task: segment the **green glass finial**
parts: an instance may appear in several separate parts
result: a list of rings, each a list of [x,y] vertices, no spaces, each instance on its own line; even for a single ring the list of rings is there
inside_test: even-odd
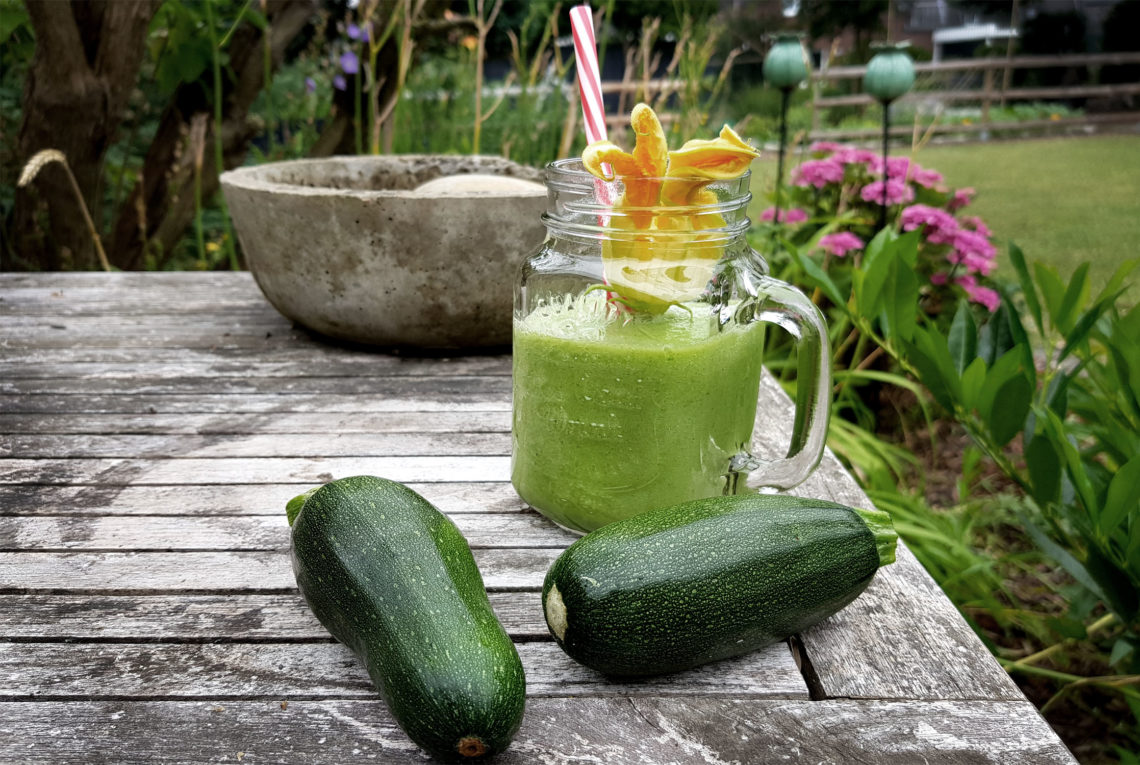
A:
[[[783,34],[778,36],[765,58],[763,65],[763,77],[769,85],[781,90],[794,88],[805,80],[808,75],[807,58],[799,34]]]
[[[881,49],[868,63],[863,82],[864,91],[880,101],[890,102],[909,91],[915,82],[915,71],[913,62],[906,50],[907,43],[893,45],[889,44],[877,46]]]

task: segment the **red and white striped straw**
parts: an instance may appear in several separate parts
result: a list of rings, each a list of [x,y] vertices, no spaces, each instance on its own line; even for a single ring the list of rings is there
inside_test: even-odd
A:
[[[601,88],[600,68],[598,63],[591,8],[587,5],[579,5],[571,8],[570,13],[571,24],[576,56],[576,66],[587,141],[591,143],[607,139],[607,132]]]
[[[587,144],[608,139],[599,67],[591,8],[587,5],[578,5],[570,9],[572,33],[575,49],[576,66]],[[612,203],[607,185],[599,180],[596,184],[599,201],[605,204]],[[603,166],[604,172],[612,172],[608,166]]]

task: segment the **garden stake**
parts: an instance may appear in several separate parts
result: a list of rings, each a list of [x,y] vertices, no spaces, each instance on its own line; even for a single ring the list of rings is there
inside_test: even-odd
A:
[[[882,203],[879,226],[880,230],[886,227],[887,221],[888,188],[889,178],[889,167],[887,162],[889,151],[889,112],[891,100],[883,101],[882,124],[882,150],[883,184]]]
[[[787,141],[787,115],[791,92],[791,88],[784,88],[781,92],[780,130],[775,203],[775,213],[772,221],[778,225],[780,221],[781,202]]]
[[[766,56],[763,65],[763,76],[767,83],[781,91],[780,132],[773,224],[779,225],[785,160],[787,144],[787,114],[792,91],[802,83],[808,76],[807,58],[799,34],[780,34]]]
[[[880,50],[868,63],[864,76],[863,83],[864,90],[881,103],[883,110],[883,141],[882,150],[883,176],[882,207],[880,213],[880,229],[886,228],[887,216],[889,171],[887,165],[889,146],[889,110],[891,102],[911,89],[914,83],[915,75],[913,62],[905,50],[908,44],[904,42],[899,44],[883,43],[872,45]]]

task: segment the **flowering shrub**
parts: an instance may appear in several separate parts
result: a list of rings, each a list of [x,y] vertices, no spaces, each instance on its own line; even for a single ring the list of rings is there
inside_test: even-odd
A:
[[[888,157],[885,177],[882,157],[873,151],[827,142],[816,142],[809,147],[812,157],[793,170],[790,187],[781,190],[782,208],[779,223],[795,228],[785,234],[799,246],[807,245],[825,253],[825,268],[840,267],[832,258],[846,258],[846,263],[858,265],[864,245],[877,232],[885,193],[889,223],[905,232],[921,230],[917,271],[924,284],[924,307],[935,312],[943,303],[953,305],[961,295],[993,312],[1000,306],[999,293],[985,283],[996,267],[996,249],[991,242],[992,234],[980,218],[956,215],[970,204],[975,193],[973,188],[951,189],[945,185],[943,175],[906,157]],[[760,221],[773,222],[775,208],[769,208],[760,214]]]

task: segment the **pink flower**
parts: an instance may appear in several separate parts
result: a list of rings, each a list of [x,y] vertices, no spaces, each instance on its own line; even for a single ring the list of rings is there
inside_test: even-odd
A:
[[[908,174],[913,170],[919,169],[919,166],[911,161],[909,157],[889,157],[886,164],[890,178],[907,179]],[[883,171],[883,161],[880,155],[873,155],[869,163],[870,171],[875,174],[881,175]]]
[[[931,275],[930,279],[931,283],[937,286],[945,285],[948,281],[948,274],[943,272],[939,272]]]
[[[829,154],[839,150],[843,147],[838,143],[827,141],[818,141],[811,144],[808,150],[813,153],[825,153]]]
[[[952,244],[954,235],[958,232],[958,225],[953,216],[945,211],[922,204],[916,204],[904,209],[900,218],[902,230],[907,231],[912,231],[922,226],[926,227],[924,232],[927,240],[933,244]]]
[[[844,166],[829,159],[811,160],[802,163],[796,170],[793,177],[793,184],[800,186],[814,186],[820,189],[830,183],[842,183],[844,176]]]
[[[900,178],[891,177],[887,182],[886,195],[888,205],[904,204],[914,200],[914,190]],[[864,201],[881,205],[883,201],[884,191],[883,181],[873,181],[862,188],[860,195]]]
[[[877,156],[874,152],[867,150],[848,147],[840,147],[831,157],[832,161],[838,162],[846,165],[851,164],[864,164],[870,166],[877,160]]]
[[[781,210],[779,216],[779,222],[791,224],[796,224],[804,222],[808,219],[808,214],[804,210],[797,208],[792,208],[785,210]],[[759,220],[767,222],[772,222],[775,217],[775,207],[769,207],[760,213]]]
[[[982,236],[988,238],[992,238],[992,232],[978,216],[969,216],[963,217],[961,222]]]
[[[989,275],[996,267],[996,250],[986,237],[977,232],[966,229],[959,229],[954,235],[953,243],[954,249],[947,257],[950,262],[963,265],[968,271]]]
[[[808,220],[808,215],[806,211],[798,208],[791,208],[782,214],[783,222],[790,224],[797,224]]]
[[[990,288],[978,285],[972,275],[963,275],[956,279],[957,284],[963,288],[969,301],[983,305],[991,313],[995,312],[1000,305],[1001,301],[999,293]]]
[[[976,193],[975,189],[971,187],[966,187],[956,191],[947,206],[950,211],[955,211],[969,205],[973,197]]]
[[[856,235],[850,232],[839,232],[822,236],[819,241],[819,247],[833,255],[839,257],[843,257],[853,250],[858,250],[864,248],[864,243],[862,239]]]
[[[917,184],[926,188],[931,188],[943,181],[943,175],[934,170],[922,168],[915,166],[912,179]]]

